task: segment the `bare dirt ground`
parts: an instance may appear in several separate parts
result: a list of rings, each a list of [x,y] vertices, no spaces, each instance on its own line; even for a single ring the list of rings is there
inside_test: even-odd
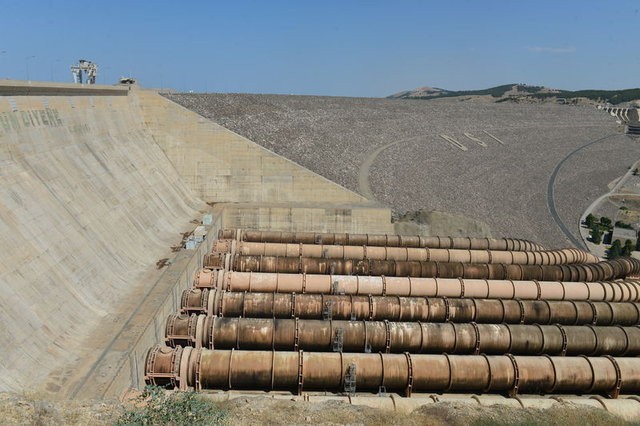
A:
[[[530,239],[551,248],[572,245],[556,222],[562,221],[575,238],[579,238],[579,218],[589,203],[607,190],[607,184],[625,173],[628,166],[640,157],[640,145],[619,133],[620,129],[610,117],[592,107],[542,104],[479,104],[475,103],[279,95],[207,94],[170,94],[168,98],[346,187],[392,207],[396,213],[439,211],[462,215],[489,226],[493,237],[505,236]],[[547,190],[554,168],[566,158],[553,183],[553,200],[559,217],[553,218],[547,204]],[[574,150],[603,137],[605,139],[571,155]],[[465,151],[448,142],[442,135],[453,139],[465,147]]]
[[[276,400],[265,397],[240,397],[216,405],[222,414],[220,424],[227,425],[388,425],[534,425],[619,425],[631,424],[602,410],[585,407],[555,405],[548,409],[525,409],[502,406],[481,407],[457,403],[434,403],[423,406],[408,414],[360,406],[354,406],[338,401],[315,403],[285,400]],[[63,402],[47,402],[23,395],[0,394],[0,414],[4,425],[65,425],[69,424],[98,426],[115,424],[122,420],[122,416],[131,406],[114,401],[84,402],[75,401]]]

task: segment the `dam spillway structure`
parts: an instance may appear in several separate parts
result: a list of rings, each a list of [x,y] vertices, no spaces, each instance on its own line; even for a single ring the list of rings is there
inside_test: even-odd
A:
[[[194,274],[193,287],[182,292],[180,310],[166,317],[164,344],[149,347],[145,363],[147,383],[172,388],[204,391],[260,391],[310,395],[320,392],[349,396],[394,393],[411,399],[450,394],[505,395],[515,398],[527,395],[547,396],[573,394],[582,402],[605,397],[622,412],[638,410],[636,394],[640,391],[640,346],[640,282],[635,279],[640,271],[640,261],[628,258],[605,262],[578,249],[551,251],[528,241],[476,239],[435,239],[389,235],[362,235],[270,232],[224,228],[203,260],[205,267]],[[215,256],[274,255],[312,264],[337,258],[363,262],[385,261],[390,252],[407,259],[407,245],[419,250],[413,253],[422,259],[430,252],[468,266],[471,261],[512,260],[507,266],[533,266],[537,268],[581,266],[588,272],[581,281],[495,278],[452,278],[436,267],[433,277],[416,277],[406,273],[393,276],[352,274],[342,275],[319,271],[293,273],[285,266],[264,272],[248,271],[233,261],[206,267]]]
[[[0,391],[31,389],[59,398],[111,398],[148,383],[178,389],[288,392],[289,397],[310,398],[346,395],[352,401],[382,406],[391,400],[372,395],[396,395],[398,408],[448,398],[534,405],[521,395],[549,395],[616,412],[640,412],[640,403],[629,395],[637,391],[637,329],[640,319],[638,261],[625,258],[605,262],[577,249],[547,249],[527,239],[412,236],[395,234],[390,209],[336,184],[153,92],[135,85],[75,85],[4,80],[0,82],[0,205],[0,237],[3,246],[0,338],[4,346]]]
[[[4,255],[0,264],[0,323],[0,341],[4,348],[0,370],[0,391],[34,390],[54,398],[99,398],[120,396],[126,389],[143,387],[144,363],[147,347],[162,336],[158,325],[170,313],[179,308],[180,296],[191,283],[220,228],[249,226],[268,230],[343,233],[391,233],[391,209],[370,201],[165,98],[156,91],[133,85],[68,84],[0,79],[0,240]]]

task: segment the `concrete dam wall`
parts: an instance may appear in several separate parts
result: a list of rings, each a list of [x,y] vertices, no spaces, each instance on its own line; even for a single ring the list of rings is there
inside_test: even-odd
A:
[[[372,205],[366,199],[292,163],[157,95],[137,88],[2,81],[0,85],[0,311],[0,343],[4,349],[0,362],[0,391],[38,390],[61,396],[112,396],[140,382],[145,354],[136,345],[147,347],[146,338],[157,340],[162,332],[152,316],[177,307],[175,295],[190,283],[193,271],[201,266],[201,251],[179,250],[183,237],[197,226],[205,213],[214,213],[209,232],[222,226],[255,225],[268,229],[295,230],[298,225],[317,231],[348,232],[388,232],[390,210]],[[143,323],[136,319],[141,309],[151,313]],[[88,376],[101,377],[92,388],[86,386]],[[136,308],[130,301],[135,294],[144,300]],[[161,289],[162,295],[149,299],[148,295]]]
[[[130,291],[133,283],[179,240],[179,235],[204,205],[182,181],[163,152],[140,125],[140,117],[130,103],[127,90],[114,90],[93,95],[90,91],[78,96],[32,95],[25,92],[0,96],[0,237],[3,255],[0,261],[0,281],[2,288],[0,341],[4,350],[0,390],[30,388],[49,381],[51,392],[56,390],[56,375],[64,375],[64,366],[77,361],[82,354],[79,347],[97,325],[96,318],[104,318]]]
[[[139,91],[141,111],[146,124],[154,139],[163,149],[184,181],[205,201],[217,203],[216,212],[223,217],[226,227],[265,228],[283,230],[328,230],[360,232],[392,233],[390,210],[368,200],[362,196],[335,183],[203,117],[198,114],[151,91]]]

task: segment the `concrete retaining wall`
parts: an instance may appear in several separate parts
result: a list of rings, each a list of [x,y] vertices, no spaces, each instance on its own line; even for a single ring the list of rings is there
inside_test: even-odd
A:
[[[159,258],[171,256],[171,246],[180,243],[182,233],[196,225],[188,223],[206,207],[181,180],[172,165],[150,135],[140,125],[139,113],[123,93],[112,96],[85,88],[83,96],[64,96],[61,87],[56,87],[56,96],[26,96],[0,95],[0,267],[0,344],[3,350],[0,372],[0,390],[42,389],[55,393],[60,392],[83,360],[88,359],[85,343],[111,331],[97,328],[106,319],[111,320],[118,307],[134,289],[145,288],[141,277],[159,274],[155,265]]]
[[[204,241],[195,250],[182,250],[173,258],[172,262],[154,284],[147,297],[140,302],[123,328],[115,335],[113,340],[101,353],[95,365],[69,389],[68,396],[74,398],[103,398],[120,397],[127,389],[144,387],[144,373],[145,359],[148,348],[164,340],[165,332],[165,321],[168,316],[179,310],[182,290],[192,287],[194,273],[201,268],[204,255],[211,249],[212,242],[217,238],[217,233],[221,226],[220,217],[209,228]]]
[[[185,182],[205,201],[218,202],[265,202],[276,203],[289,202],[302,203],[309,202],[370,204],[365,198],[330,181],[294,163],[267,150],[247,139],[220,126],[209,120],[150,91],[139,91],[142,111],[156,141],[163,149]]]
[[[165,317],[176,309],[182,288],[188,287],[219,226],[253,226],[261,228],[342,232],[391,232],[390,210],[373,205],[359,196],[155,94],[134,88],[87,86],[4,81],[0,83],[0,324],[0,344],[3,348],[0,369],[0,391],[36,391],[59,397],[87,397],[116,396],[130,387],[141,385],[146,348],[162,340]],[[193,230],[202,214],[211,210],[199,197],[215,204],[215,220],[204,243],[195,250],[175,251],[185,233]]]
[[[269,229],[283,231],[343,232],[362,233],[394,233],[390,209],[386,208],[363,205],[304,205],[262,204],[258,205],[250,203],[224,203],[214,206],[214,212],[221,216],[225,228],[262,229]]]

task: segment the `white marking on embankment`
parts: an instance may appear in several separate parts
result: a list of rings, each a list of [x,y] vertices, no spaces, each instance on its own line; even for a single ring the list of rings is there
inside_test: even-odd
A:
[[[466,132],[462,133],[469,139],[475,142],[479,145],[485,148],[489,146],[483,141],[471,134]]]
[[[505,143],[493,135],[486,131],[483,131],[483,133],[484,133],[488,136],[500,143],[500,144],[505,145]]]
[[[443,134],[438,135],[453,146],[458,148],[463,151],[467,151],[468,149],[467,147],[459,142],[450,136]]]

